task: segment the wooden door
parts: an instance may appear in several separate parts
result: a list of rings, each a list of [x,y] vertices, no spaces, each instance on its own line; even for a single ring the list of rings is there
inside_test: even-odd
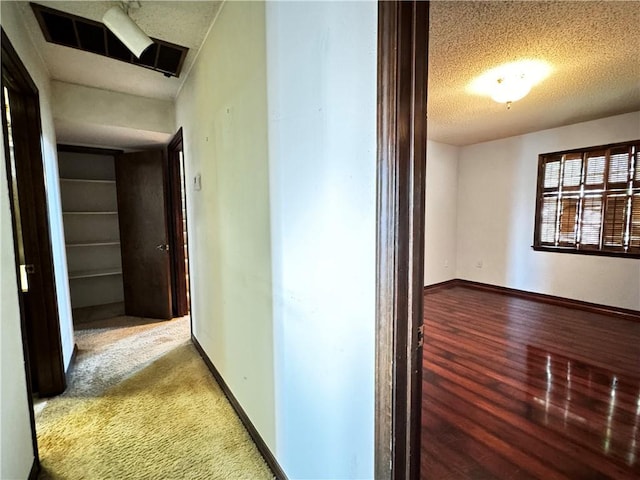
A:
[[[173,315],[177,317],[187,315],[190,309],[189,302],[189,290],[188,279],[189,275],[188,260],[186,206],[182,128],[180,128],[168,146],[168,161],[167,170],[168,174],[169,223],[170,250],[172,262]]]
[[[167,229],[167,217],[165,187],[165,164],[163,152],[158,150],[122,154],[116,157],[116,179],[120,233],[125,310],[127,315],[151,318],[166,319],[172,318],[172,310],[170,270],[170,256]]]

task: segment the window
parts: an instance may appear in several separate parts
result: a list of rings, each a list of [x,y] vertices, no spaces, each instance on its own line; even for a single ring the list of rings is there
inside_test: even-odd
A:
[[[537,203],[533,249],[578,253],[585,253],[640,258],[640,140],[613,145],[540,155],[538,173]]]

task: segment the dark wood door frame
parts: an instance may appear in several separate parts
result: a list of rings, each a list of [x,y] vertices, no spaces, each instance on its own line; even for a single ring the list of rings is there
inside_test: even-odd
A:
[[[179,156],[183,150],[183,130],[180,128],[167,147],[168,166],[167,164],[168,180],[167,194],[168,202],[168,224],[171,259],[171,274],[173,301],[173,313],[175,317],[185,316],[190,310],[188,292],[190,288],[186,280],[185,261],[185,242],[183,226],[184,219],[182,208],[182,193],[186,187],[180,176],[181,163],[184,172],[184,157]]]
[[[16,192],[20,206],[20,222],[25,263],[33,266],[29,275],[29,292],[22,293],[18,284],[23,334],[28,338],[24,345],[28,358],[28,382],[42,397],[62,393],[66,386],[53,260],[47,205],[43,159],[41,148],[41,125],[38,90],[3,29],[1,41],[2,85],[9,90],[12,115],[12,131],[15,159],[14,165],[17,189],[14,193],[12,167],[10,147],[5,140],[5,156],[9,189],[11,199]],[[19,278],[20,265],[17,213],[13,200],[11,201],[16,266]],[[5,115],[5,97],[2,89],[2,121],[4,138],[8,139],[8,127]]]
[[[429,3],[416,1],[396,2],[378,2],[378,158],[377,163],[378,189],[377,238],[376,379],[375,479],[419,479],[420,471],[421,333],[422,324],[426,147],[426,112]]]

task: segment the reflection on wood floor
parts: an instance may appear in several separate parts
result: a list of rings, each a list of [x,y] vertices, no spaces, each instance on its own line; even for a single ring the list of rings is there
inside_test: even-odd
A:
[[[458,286],[425,294],[423,375],[421,478],[430,480],[465,479],[640,479],[640,324],[616,318]]]

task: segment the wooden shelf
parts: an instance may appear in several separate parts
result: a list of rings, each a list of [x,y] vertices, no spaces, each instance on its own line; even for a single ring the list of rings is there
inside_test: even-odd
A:
[[[60,178],[60,181],[68,182],[87,183],[93,183],[110,184],[114,184],[115,186],[116,181],[114,180],[110,180],[88,179],[84,179],[64,178]]]
[[[68,248],[73,247],[90,247],[111,246],[120,245],[120,241],[108,241],[106,242],[96,242],[74,243],[70,243],[66,244],[67,249]]]
[[[65,215],[116,215],[119,213],[116,211],[68,211],[66,212],[62,212],[64,216]]]
[[[69,272],[69,278],[70,280],[86,278],[90,278],[106,276],[121,275],[122,273],[120,269],[103,269],[99,270],[89,270],[85,271]]]

